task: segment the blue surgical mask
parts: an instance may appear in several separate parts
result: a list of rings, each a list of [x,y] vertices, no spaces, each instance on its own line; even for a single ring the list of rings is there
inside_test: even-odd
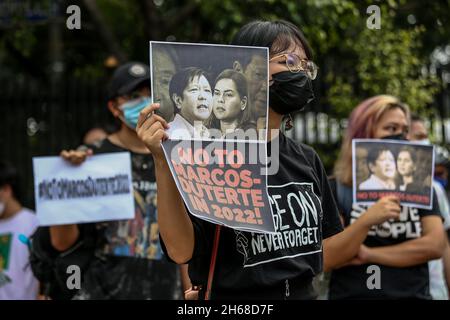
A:
[[[124,118],[123,120],[126,125],[132,129],[135,130],[137,125],[140,112],[144,108],[151,103],[151,98],[149,97],[142,97],[140,98],[134,99],[123,104],[119,107],[123,112],[124,114]]]

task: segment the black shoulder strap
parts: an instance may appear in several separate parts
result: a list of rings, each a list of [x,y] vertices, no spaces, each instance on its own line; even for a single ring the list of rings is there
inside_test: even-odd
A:
[[[337,180],[337,194],[342,210],[346,213],[350,213],[352,209],[353,202],[353,198],[352,189],[353,188],[346,186]]]
[[[329,179],[330,185],[331,188],[336,201],[340,212],[343,213],[349,213],[352,209],[353,197],[351,188],[344,185],[340,182],[334,177]]]
[[[337,190],[337,181],[335,177],[329,177],[329,184],[333,195],[336,203],[338,203]]]

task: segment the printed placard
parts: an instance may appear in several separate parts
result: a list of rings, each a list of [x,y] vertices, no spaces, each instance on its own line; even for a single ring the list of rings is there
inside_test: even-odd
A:
[[[394,195],[398,196],[402,205],[420,208],[431,209],[433,197],[432,182],[434,171],[434,146],[414,143],[406,141],[370,139],[354,139],[352,145],[353,159],[353,202],[370,205],[386,195]]]
[[[97,155],[90,157],[80,166],[73,166],[60,157],[37,157],[33,158],[36,211],[40,225],[54,225],[130,219],[134,218],[134,208],[130,154],[126,152]]]
[[[168,122],[169,127],[166,131],[170,138],[162,143],[166,158],[180,193],[190,213],[202,219],[236,229],[264,232],[275,232],[272,210],[267,193],[267,153],[266,136],[268,105],[268,48],[161,42],[150,42],[150,55],[153,101],[161,104],[156,112]],[[258,156],[255,162],[254,155]]]

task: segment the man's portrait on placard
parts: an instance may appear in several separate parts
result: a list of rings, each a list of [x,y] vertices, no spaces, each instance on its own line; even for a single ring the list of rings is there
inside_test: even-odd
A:
[[[428,207],[431,202],[431,187],[433,172],[433,147],[425,145],[411,143],[407,141],[379,140],[372,140],[358,139],[353,142],[354,154],[353,164],[354,180],[354,197],[356,202],[367,203],[372,203],[388,193],[399,195],[402,203],[406,205],[416,205]]]
[[[268,84],[267,50],[263,48],[156,42],[151,42],[150,49],[152,73],[153,101],[161,104],[158,112],[169,124],[168,134],[170,139],[227,139],[238,139],[245,135],[249,141],[265,138],[256,131],[266,129],[268,106],[267,88]]]

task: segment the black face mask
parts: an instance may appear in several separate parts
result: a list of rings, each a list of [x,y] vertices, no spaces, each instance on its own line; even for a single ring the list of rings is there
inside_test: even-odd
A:
[[[304,72],[293,73],[289,71],[285,71],[272,75],[273,83],[269,88],[269,106],[277,113],[283,115],[288,115],[300,111],[315,98],[311,81]]]
[[[397,140],[407,140],[406,137],[407,136],[403,133],[399,133],[401,134],[386,136],[381,139]]]

